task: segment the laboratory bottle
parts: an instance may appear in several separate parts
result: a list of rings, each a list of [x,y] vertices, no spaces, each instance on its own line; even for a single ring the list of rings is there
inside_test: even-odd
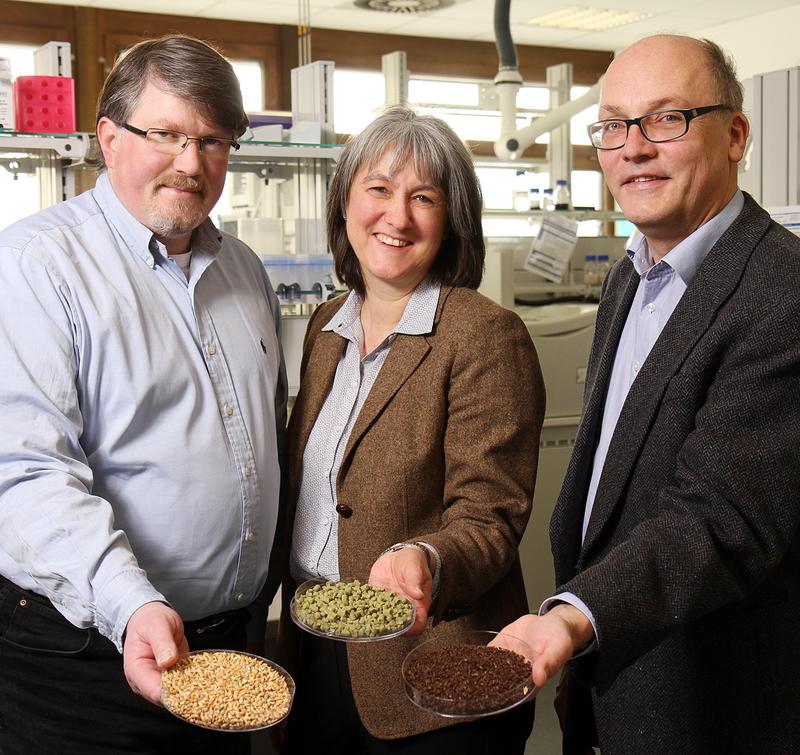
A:
[[[528,184],[525,171],[518,170],[515,175],[513,187],[513,206],[516,211],[527,211],[529,207]]]
[[[542,210],[553,210],[555,206],[554,203],[553,190],[552,188],[548,188],[544,190],[542,200]]]
[[[599,255],[598,260],[598,285],[603,283],[611,267],[608,255]]]
[[[529,210],[541,210],[541,200],[540,193],[539,189],[534,187],[530,189],[529,196]]]
[[[586,255],[584,261],[583,281],[584,285],[589,286],[595,285],[597,265],[597,259],[596,255]]]
[[[563,179],[557,180],[554,195],[555,210],[571,210],[571,198],[568,186],[567,181]]]
[[[14,113],[14,106],[13,87],[11,77],[10,61],[6,58],[0,58],[0,128],[4,129],[13,130],[15,126]]]

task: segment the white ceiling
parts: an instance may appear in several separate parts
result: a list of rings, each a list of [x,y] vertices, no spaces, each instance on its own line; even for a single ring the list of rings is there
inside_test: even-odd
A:
[[[744,19],[797,4],[796,0],[577,0],[512,0],[510,11],[512,37],[517,44],[565,47],[599,50],[618,50],[642,36],[662,32],[694,33],[730,22]],[[356,8],[351,0],[309,0],[313,47],[313,28],[326,28],[366,32],[487,41],[494,41],[493,20],[494,0],[457,0],[449,7],[422,14],[377,12]],[[170,14],[293,25],[298,23],[298,0],[168,0],[60,0],[40,0],[46,2],[155,13],[165,12],[165,6]],[[587,32],[537,27],[524,23],[530,19],[570,6],[642,11],[653,14],[650,18],[607,31]]]

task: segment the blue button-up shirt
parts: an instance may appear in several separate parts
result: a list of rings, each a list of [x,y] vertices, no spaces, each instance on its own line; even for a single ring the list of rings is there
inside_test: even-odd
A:
[[[125,209],[102,174],[95,189],[16,224],[0,235],[0,573],[21,587],[46,595],[70,622],[81,627],[93,626],[118,645],[130,615],[146,601],[167,600],[187,621],[248,604],[258,596],[264,584],[276,525],[280,479],[277,447],[282,438],[285,415],[285,374],[279,342],[279,305],[260,261],[243,243],[220,233],[208,219],[194,232],[188,280],[154,235]]]
[[[309,436],[303,458],[303,472],[295,516],[290,565],[292,578],[299,583],[312,578],[321,577],[335,581],[339,579],[337,495],[336,486],[338,474],[351,431],[397,335],[402,334],[420,335],[432,332],[440,290],[440,284],[424,281],[412,293],[402,317],[392,332],[374,349],[362,359],[360,355],[363,336],[360,319],[362,298],[352,291],[346,301],[322,330],[335,332],[348,341],[336,370],[333,384]]]

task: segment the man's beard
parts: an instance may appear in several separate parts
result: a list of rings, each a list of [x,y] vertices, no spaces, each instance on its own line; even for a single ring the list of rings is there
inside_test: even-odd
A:
[[[204,187],[201,182],[179,175],[161,178],[156,186],[149,213],[148,224],[151,230],[159,237],[168,238],[180,237],[189,234],[205,220],[207,215],[199,195],[194,199],[173,199],[166,201],[160,200],[158,196],[161,186],[173,186],[179,188],[203,191]]]

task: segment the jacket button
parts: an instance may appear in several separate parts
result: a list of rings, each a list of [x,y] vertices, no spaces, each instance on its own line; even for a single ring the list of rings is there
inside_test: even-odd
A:
[[[349,518],[353,514],[353,510],[347,505],[339,502],[336,506],[336,511],[344,518]]]

